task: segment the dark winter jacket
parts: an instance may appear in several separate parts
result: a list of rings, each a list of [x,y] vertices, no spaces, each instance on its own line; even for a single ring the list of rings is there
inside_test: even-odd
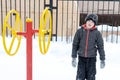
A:
[[[76,58],[77,56],[77,54],[82,57],[89,57],[87,58],[92,57],[96,57],[97,53],[97,49],[100,55],[100,60],[105,60],[105,59],[104,44],[103,39],[101,34],[97,29],[95,26],[91,29],[87,30],[89,29],[86,29],[86,25],[83,25],[80,29],[79,28],[75,34],[72,46],[72,58]]]

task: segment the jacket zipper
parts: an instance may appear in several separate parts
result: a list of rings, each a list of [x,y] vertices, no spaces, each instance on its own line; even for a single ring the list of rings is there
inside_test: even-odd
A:
[[[89,30],[87,30],[86,42],[85,51],[85,57],[87,57],[88,51],[87,53],[88,49],[88,40],[89,34]]]

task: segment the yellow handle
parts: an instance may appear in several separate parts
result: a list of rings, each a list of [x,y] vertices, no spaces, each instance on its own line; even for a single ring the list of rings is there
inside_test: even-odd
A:
[[[7,54],[11,56],[12,56],[16,54],[20,46],[21,38],[21,36],[18,36],[16,32],[17,31],[22,31],[22,23],[20,19],[20,17],[18,12],[14,10],[11,10],[11,12],[10,10],[4,20],[3,29],[2,37],[3,43],[4,48]],[[7,48],[6,44],[7,46],[6,39],[6,29],[10,30],[12,34],[12,38],[9,48]],[[17,15],[14,16],[16,16],[14,25],[12,28],[8,23],[9,18],[12,13]],[[14,46],[15,39],[17,39],[18,43],[16,48],[12,53],[13,44]]]
[[[46,9],[44,10],[40,19],[40,27],[39,32],[38,36],[39,34],[38,39],[40,51],[42,54],[46,54],[50,45],[50,42],[52,34],[52,18],[50,10],[48,8],[44,8]],[[48,26],[49,25],[48,29],[46,26]],[[46,21],[49,20],[49,22]],[[48,23],[50,24],[47,24]]]

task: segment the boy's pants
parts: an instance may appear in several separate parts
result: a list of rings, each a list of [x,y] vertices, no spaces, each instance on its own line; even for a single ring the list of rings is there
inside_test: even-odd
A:
[[[80,57],[79,55],[78,61],[79,59],[78,63],[78,67],[77,72],[76,80],[86,80],[84,79],[89,80],[95,80],[96,70],[96,57],[88,58]]]

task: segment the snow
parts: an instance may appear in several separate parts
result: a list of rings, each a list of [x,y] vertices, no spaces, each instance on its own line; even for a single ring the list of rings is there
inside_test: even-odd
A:
[[[103,25],[99,25],[97,26],[98,30],[103,31],[120,31],[120,26],[117,27],[115,26]]]
[[[33,80],[75,80],[77,68],[78,67],[74,68],[71,65],[71,55],[72,43],[67,43],[64,41],[60,41],[54,42],[56,41],[51,41],[50,47],[49,50],[46,55],[42,55],[40,52],[38,43],[38,39],[36,38],[34,39],[33,40]],[[1,40],[0,47],[0,80],[26,80],[26,39],[24,38],[22,38],[21,44],[19,49],[16,55],[15,56],[11,56],[7,55],[4,49],[2,42],[2,38],[0,35],[0,42]],[[119,54],[120,44],[118,43],[113,43],[107,42],[104,40],[105,45],[106,61],[106,65],[104,69],[101,69],[100,66],[99,54],[97,57],[97,69],[96,80],[119,80],[120,78],[119,76],[120,72],[120,52]],[[7,37],[9,38],[5,38],[8,40],[8,43],[11,38]]]

